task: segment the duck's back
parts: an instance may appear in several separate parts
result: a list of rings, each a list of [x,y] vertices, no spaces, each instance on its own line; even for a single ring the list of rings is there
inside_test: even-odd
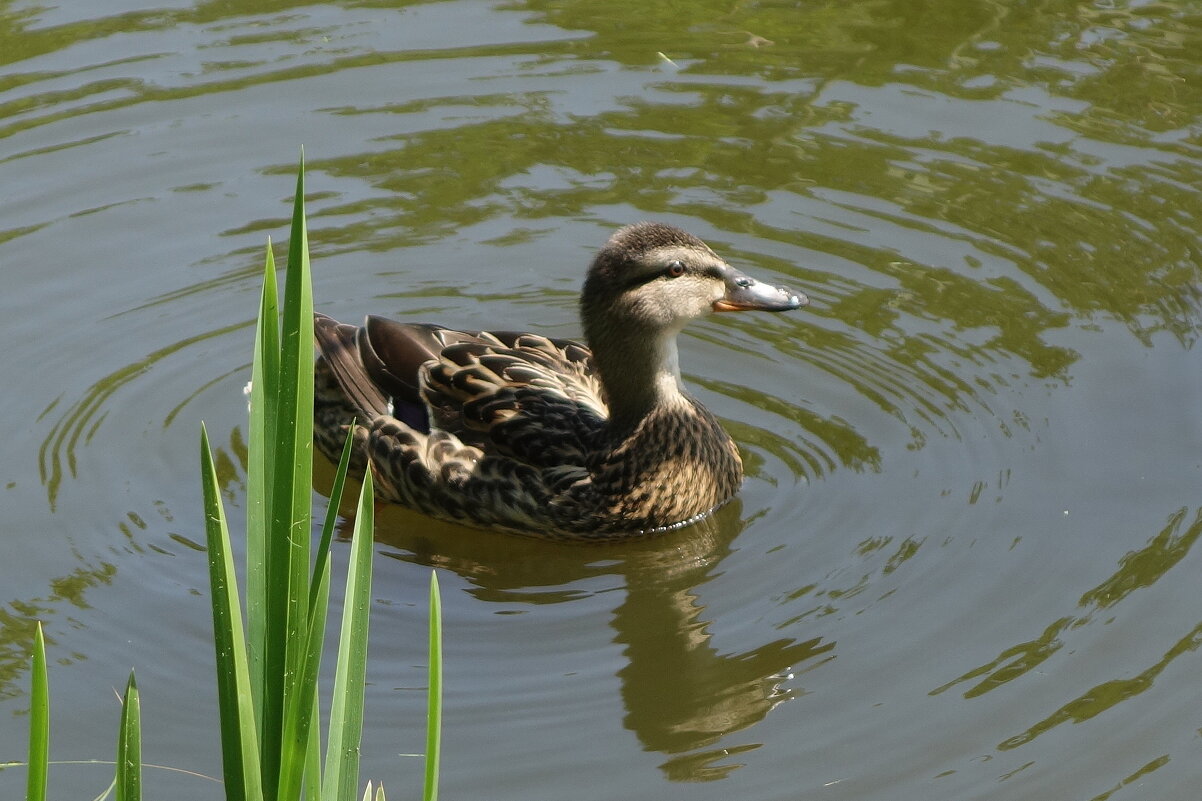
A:
[[[318,314],[314,325],[322,356],[317,365],[315,443],[328,458],[337,461],[350,419],[360,421],[352,468],[360,474],[372,463],[378,496],[436,516],[480,526],[551,535],[550,528],[586,529],[595,524],[597,502],[579,489],[590,482],[588,463],[604,445],[607,411],[587,347],[576,342],[514,332],[465,332],[427,324],[406,324],[370,316],[363,327],[342,324]]]

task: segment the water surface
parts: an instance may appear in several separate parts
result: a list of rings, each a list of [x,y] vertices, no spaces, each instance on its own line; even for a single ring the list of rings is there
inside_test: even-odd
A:
[[[693,325],[680,341],[685,380],[736,436],[749,471],[742,497],[705,524],[640,544],[579,548],[474,532],[390,508],[379,515],[364,773],[403,795],[418,786],[422,743],[425,587],[431,565],[441,573],[446,631],[445,797],[495,799],[1193,799],[1202,781],[1196,540],[1202,531],[1202,365],[1198,353],[1202,195],[1202,7],[1193,2],[857,2],[837,4],[329,3],[0,2],[0,318],[6,334],[0,556],[0,760],[23,758],[31,628],[42,619],[50,639],[54,760],[109,759],[119,711],[113,691],[135,665],[142,690],[147,762],[216,777],[220,771],[196,450],[202,418],[218,447],[223,488],[236,516],[244,498],[245,385],[263,249],[269,235],[283,256],[296,153],[305,145],[317,305],[341,320],[371,314],[578,336],[575,299],[586,261],[616,226],[643,218],[688,228],[746,272],[807,292],[813,305],[789,315],[725,315]],[[151,769],[147,796],[209,800],[222,792],[205,778]],[[107,783],[107,767],[57,766],[50,776],[56,797],[95,797]],[[0,796],[19,795],[24,771],[0,772]]]

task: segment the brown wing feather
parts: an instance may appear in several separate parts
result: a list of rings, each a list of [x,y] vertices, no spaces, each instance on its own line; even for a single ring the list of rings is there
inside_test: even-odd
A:
[[[485,333],[457,331],[433,324],[401,323],[377,316],[368,316],[363,327],[359,329],[358,345],[364,366],[374,382],[387,394],[395,399],[413,403],[421,403],[420,388],[420,371],[426,362],[437,359],[443,350],[451,345],[463,342],[500,344]]]
[[[320,313],[315,315],[315,334],[322,353],[332,373],[361,421],[367,422],[378,417],[392,415],[424,434],[430,430],[427,407],[421,395],[421,372],[424,365],[438,358],[447,346],[468,342],[483,345],[502,345],[487,333],[461,332],[431,324],[401,323],[370,315],[361,327],[341,324]],[[453,415],[441,421],[455,430],[455,420]]]
[[[514,458],[537,468],[582,466],[595,448],[608,413],[587,347],[577,342],[517,332],[464,332],[429,324],[401,323],[370,315],[362,327],[341,324],[319,313],[314,323],[319,346],[335,379],[364,423],[381,418],[397,418],[421,434],[442,430],[456,436],[458,446],[481,448],[488,453]]]
[[[319,347],[331,372],[349,400],[364,421],[389,413],[388,399],[366,371],[360,357],[360,349],[357,342],[359,329],[354,325],[342,324],[323,314],[317,313],[314,320],[314,332]]]
[[[424,397],[432,410],[455,410],[460,427],[466,432],[477,432],[489,444],[487,451],[510,456],[536,467],[585,465],[588,454],[595,450],[607,413],[586,347],[578,343],[527,334],[493,334],[504,346],[493,346],[466,341],[446,348],[438,361],[426,364],[424,378]]]

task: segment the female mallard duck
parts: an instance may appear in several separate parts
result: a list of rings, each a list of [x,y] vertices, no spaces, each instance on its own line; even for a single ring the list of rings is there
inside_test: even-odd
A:
[[[353,466],[360,472],[370,463],[378,498],[464,524],[556,539],[608,540],[678,528],[707,514],[736,495],[743,475],[738,449],[711,412],[683,390],[675,339],[686,323],[714,311],[789,311],[809,303],[804,295],[758,282],[732,268],[696,237],[666,224],[642,223],[619,229],[593,259],[579,302],[587,344],[514,332],[463,332],[427,324],[402,324],[372,316],[359,328],[317,314],[315,331],[322,356],[317,366],[316,441],[320,451],[336,461],[351,417],[361,421]]]

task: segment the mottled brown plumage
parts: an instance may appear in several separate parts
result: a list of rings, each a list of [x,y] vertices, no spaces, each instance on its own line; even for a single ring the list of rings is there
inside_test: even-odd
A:
[[[315,433],[318,449],[336,461],[351,417],[360,420],[352,465],[360,473],[371,465],[378,498],[469,525],[557,539],[608,540],[666,530],[697,520],[734,496],[742,480],[742,465],[736,446],[712,414],[682,389],[677,361],[676,336],[688,321],[715,311],[796,309],[808,302],[803,295],[756,282],[727,265],[700,240],[674,227],[642,222],[617,231],[595,257],[581,295],[581,314],[588,345],[523,333],[458,331],[427,324],[402,324],[370,316],[363,327],[341,324],[319,313],[314,325],[322,355],[317,366]]]

